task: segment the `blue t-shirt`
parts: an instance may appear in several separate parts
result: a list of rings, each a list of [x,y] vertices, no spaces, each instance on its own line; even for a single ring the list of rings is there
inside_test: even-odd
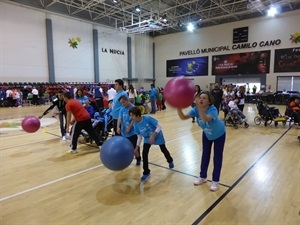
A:
[[[76,97],[75,99],[81,103],[83,106],[85,103],[87,99],[88,101],[88,97],[87,96],[84,96],[80,97]]]
[[[122,106],[122,105],[119,100],[119,99],[121,96],[125,96],[128,97],[127,93],[123,90],[119,92],[118,91],[113,100],[112,115],[113,119],[118,119],[119,117],[119,112]]]
[[[150,137],[156,129],[156,125],[158,124],[158,121],[152,117],[148,116],[142,116],[142,121],[140,122],[135,122],[134,125],[134,130],[137,135],[140,135],[144,137],[144,143],[150,144],[149,141]],[[165,140],[162,131],[161,131],[156,135],[154,144],[156,145],[160,145],[165,144]]]
[[[95,98],[102,98],[102,94],[100,90],[100,88],[101,87],[97,86],[94,88],[94,92]]]
[[[120,110],[119,115],[120,120],[121,118],[121,135],[124,137],[129,137],[134,135],[135,134],[133,126],[129,133],[124,132],[126,131],[126,130],[129,126],[132,121],[132,120],[129,114],[129,110],[135,105],[131,104],[128,108],[123,106]]]
[[[150,92],[150,100],[155,100],[156,99],[157,89],[156,88],[152,88]]]
[[[215,106],[211,105],[212,106],[209,106],[205,113],[212,116],[212,120],[207,122],[202,121],[199,113],[197,108],[195,107],[190,110],[188,114],[192,117],[195,117],[197,120],[198,125],[202,128],[204,133],[206,136],[208,140],[214,140],[218,138],[223,135],[226,131],[224,122],[218,118],[218,115],[217,110]]]

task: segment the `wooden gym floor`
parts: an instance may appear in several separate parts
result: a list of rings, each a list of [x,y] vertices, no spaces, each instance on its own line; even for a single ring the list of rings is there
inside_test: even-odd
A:
[[[101,164],[97,147],[83,144],[79,145],[79,155],[66,155],[65,151],[69,149],[69,142],[61,141],[58,122],[31,134],[20,131],[0,133],[0,225],[79,225],[152,224],[156,225],[191,224],[234,225],[300,225],[300,144],[296,137],[300,134],[300,130],[297,126],[290,127],[280,124],[275,128],[273,124],[267,127],[254,125],[253,120],[257,113],[255,106],[246,104],[244,111],[250,123],[248,130],[241,125],[238,129],[228,126],[220,190],[214,193],[209,190],[210,182],[199,186],[194,186],[193,181],[198,176],[201,153],[201,129],[190,121],[180,121],[174,109],[169,108],[164,112],[158,112],[154,117],[158,119],[162,125],[168,148],[174,158],[175,168],[171,171],[157,145],[152,147],[149,156],[150,166],[152,177],[145,183],[140,182],[142,168],[134,166],[134,162],[125,170],[118,172],[109,171]],[[49,106],[38,106],[36,107],[10,108],[0,108],[1,119],[18,118],[28,115],[39,115]],[[211,161],[209,169],[209,180],[213,166]],[[284,106],[277,106],[283,114]],[[222,111],[219,117],[224,117]]]

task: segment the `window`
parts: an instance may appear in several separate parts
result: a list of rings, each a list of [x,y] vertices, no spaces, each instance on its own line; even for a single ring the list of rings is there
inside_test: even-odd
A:
[[[300,76],[286,76],[284,77],[281,76],[277,77],[277,91],[284,91],[282,92],[293,91],[300,92]]]

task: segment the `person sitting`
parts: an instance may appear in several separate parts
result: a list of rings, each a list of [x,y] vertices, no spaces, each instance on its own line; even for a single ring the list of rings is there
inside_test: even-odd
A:
[[[293,114],[292,115],[294,118],[295,123],[298,123],[299,127],[300,125],[300,102],[299,97],[296,97],[294,100],[290,101],[289,105],[290,109],[291,109],[293,110]]]
[[[76,100],[80,102],[84,107],[85,105],[85,103],[88,98],[88,97],[83,94],[83,90],[79,89],[77,89],[75,97]]]
[[[239,123],[240,121],[240,123],[247,122],[246,116],[243,113],[238,107],[239,100],[237,99],[229,101],[228,105],[230,109],[230,111],[231,111],[238,115],[240,119]]]
[[[93,106],[92,106],[90,101],[88,98],[85,102],[85,108],[88,112],[92,119],[94,116],[95,110]]]

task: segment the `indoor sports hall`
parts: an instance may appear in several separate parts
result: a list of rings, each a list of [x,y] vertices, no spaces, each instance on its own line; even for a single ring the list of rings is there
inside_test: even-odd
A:
[[[296,0],[260,1],[161,1],[61,0],[0,0],[0,225],[7,225],[126,225],[191,225],[300,225],[300,126],[294,114],[289,114],[291,99],[300,99],[300,2]],[[131,84],[141,96],[144,116],[150,116],[159,121],[163,131],[167,147],[173,158],[175,167],[170,169],[167,161],[157,145],[152,146],[149,153],[150,178],[142,182],[143,166],[136,166],[135,160],[125,169],[118,171],[108,170],[101,161],[98,146],[82,139],[78,141],[77,154],[65,154],[70,149],[71,139],[62,137],[60,131],[60,117],[52,110],[41,116],[56,100],[56,94],[70,92],[83,88],[81,93],[89,97],[91,105],[97,100],[91,90],[98,85],[103,89],[103,109],[109,109],[108,90],[114,86],[116,79],[123,79],[126,90]],[[162,90],[170,80],[182,75],[203,91],[212,91],[217,86],[223,91],[229,86],[236,90],[241,86],[245,88],[243,111],[249,126],[226,124],[226,138],[218,191],[211,191],[213,164],[213,152],[211,155],[206,183],[197,186],[193,183],[199,176],[202,152],[202,141],[203,131],[193,119],[180,120],[176,109],[166,102],[167,107],[150,114],[151,106],[148,94],[152,85]],[[27,116],[40,117],[40,127],[35,133],[28,133],[22,130],[21,122]],[[266,107],[279,110],[280,115],[276,118],[266,119],[259,109],[260,103]],[[272,17],[267,13],[271,6],[276,6],[279,14]],[[224,108],[220,106],[219,118],[225,121]],[[113,132],[109,127],[107,139],[112,138]],[[182,111],[187,113],[193,108],[189,106]],[[194,31],[188,31],[190,23],[194,26]]]

